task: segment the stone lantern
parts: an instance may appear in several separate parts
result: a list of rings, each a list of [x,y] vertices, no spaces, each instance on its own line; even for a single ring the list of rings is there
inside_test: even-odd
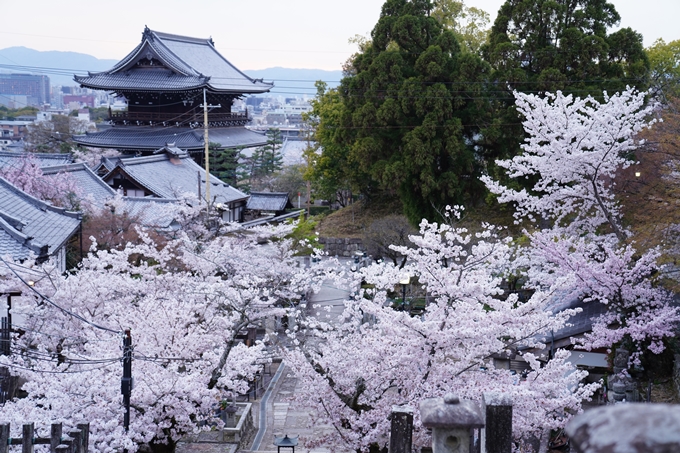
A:
[[[470,429],[475,428],[481,428],[485,426],[478,405],[473,401],[460,401],[455,394],[448,394],[441,398],[432,398],[424,400],[420,403],[421,420],[424,427],[432,429],[432,443],[433,453],[470,453]]]

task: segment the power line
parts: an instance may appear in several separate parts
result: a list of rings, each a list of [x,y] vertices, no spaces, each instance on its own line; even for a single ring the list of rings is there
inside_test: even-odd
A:
[[[68,370],[64,370],[60,371],[56,370],[39,370],[33,369],[10,363],[3,363],[2,365],[7,367],[19,369],[42,374],[77,374],[86,373],[102,369],[107,367],[114,363],[105,364],[101,366],[87,369],[70,371]]]
[[[118,331],[104,327],[90,321],[85,318],[66,309],[58,305],[49,298],[41,293],[33,286],[26,282],[23,277],[20,276],[16,270],[11,267],[4,258],[0,256],[0,261],[5,264],[20,281],[28,288],[42,299],[61,311],[66,314],[98,329],[120,335],[122,331]]]
[[[417,83],[426,85],[439,84],[467,86],[472,85],[490,85],[499,84],[522,85],[532,85],[545,84],[545,81],[509,81],[500,80],[496,81],[420,81]],[[16,68],[24,70],[30,70],[51,72],[57,75],[72,75],[76,72],[83,74],[89,71],[82,69],[48,67],[42,66],[18,65],[0,64],[0,67],[9,69]],[[639,82],[640,78],[618,78],[614,79],[604,78],[591,78],[589,79],[567,79],[557,81],[560,83],[594,83],[617,82]],[[277,78],[272,81],[290,82],[313,83],[320,81],[328,83],[340,83],[341,80],[298,79],[297,79]],[[224,80],[243,81],[242,77],[211,76],[209,80]]]

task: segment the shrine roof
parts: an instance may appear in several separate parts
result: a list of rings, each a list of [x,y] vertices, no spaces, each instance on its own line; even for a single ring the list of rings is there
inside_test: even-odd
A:
[[[240,94],[269,92],[274,83],[267,83],[259,79],[252,79],[239,70],[217,51],[212,40],[188,37],[155,31],[145,28],[141,42],[135,49],[112,68],[107,71],[96,73],[88,73],[88,76],[74,76],[74,80],[83,86],[94,89],[121,91],[181,91],[205,88],[215,92]]]
[[[112,180],[116,173],[121,172],[128,178],[147,189],[159,198],[174,199],[183,197],[186,193],[197,194],[198,188],[197,174],[200,176],[202,190],[205,184],[205,169],[195,163],[186,151],[179,155],[172,152],[162,152],[156,155],[139,157],[121,158],[113,170],[103,177],[104,181]],[[217,203],[225,203],[248,198],[246,194],[225,183],[214,176],[210,174],[211,196]]]
[[[289,200],[289,196],[287,192],[252,192],[245,209],[264,211],[282,211],[287,208],[291,208],[293,207]]]
[[[85,146],[104,148],[113,148],[123,150],[155,150],[163,147],[168,143],[175,143],[177,147],[187,150],[200,150],[204,148],[203,131],[186,127],[126,127],[114,127],[98,132],[89,132],[84,135],[73,136],[75,143]],[[248,130],[243,127],[225,127],[223,128],[210,128],[209,133],[209,141],[220,144],[223,148],[248,147],[263,146],[267,141],[267,137],[263,134]]]
[[[37,160],[41,168],[48,166],[68,164],[74,161],[70,153],[39,153],[17,152],[0,152],[0,167],[20,166],[22,163],[21,161],[25,159],[30,158]]]

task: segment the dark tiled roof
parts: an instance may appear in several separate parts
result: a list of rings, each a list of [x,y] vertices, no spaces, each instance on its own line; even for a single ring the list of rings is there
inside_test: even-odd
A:
[[[84,197],[91,197],[96,206],[103,206],[105,202],[117,193],[99,177],[84,163],[76,163],[74,164],[44,167],[42,169],[44,175],[55,175],[61,173],[68,173],[73,179],[76,185]]]
[[[215,48],[212,40],[187,37],[154,31],[147,28],[143,33],[142,42],[129,54],[111,69],[107,71],[86,76],[75,76],[74,80],[83,86],[96,89],[162,91],[195,89],[205,87],[212,91],[238,94],[249,93],[261,93],[269,91],[273,85],[249,77],[240,71],[222,56]],[[164,66],[151,66],[139,67],[136,63],[150,61],[155,58]]]
[[[555,341],[576,336],[591,331],[592,329],[593,320],[606,312],[608,307],[604,304],[595,301],[589,302],[585,302],[578,298],[571,298],[554,302],[549,308],[554,314],[569,309],[580,308],[582,311],[570,317],[567,322],[568,325],[553,333]]]
[[[4,215],[3,219],[23,234],[31,238],[31,243],[35,246],[49,246],[48,253],[52,254],[59,250],[78,229],[80,224],[79,214],[68,212],[63,209],[52,206],[28,195],[7,182],[4,178],[0,178],[0,215]]]
[[[284,210],[288,207],[293,207],[289,202],[288,192],[252,192],[246,206],[246,209],[264,211],[273,211],[275,212]]]
[[[165,229],[171,228],[174,222],[179,201],[174,199],[149,198],[123,197],[126,212],[132,216],[139,217],[140,222],[145,226],[150,227]]]
[[[204,191],[205,179],[205,170],[193,161],[187,153],[177,156],[170,153],[163,153],[150,156],[126,158],[121,158],[116,168],[104,177],[104,181],[109,181],[119,171],[160,198],[172,199],[181,198],[185,193],[198,194],[198,174],[201,174],[201,190]],[[217,203],[226,203],[247,198],[246,194],[232,187],[211,175],[211,196]]]
[[[202,88],[205,84],[205,78],[194,76],[185,76],[174,73],[171,70],[159,69],[151,71],[131,71],[123,75],[113,75],[105,73],[98,73],[88,77],[87,80],[82,80],[75,79],[80,83],[91,88],[106,87],[103,89],[120,91],[131,90],[156,91],[182,91]]]
[[[0,152],[0,167],[12,166],[17,165],[17,162],[28,157],[36,159],[41,167],[56,165],[68,164],[73,162],[73,158],[70,154],[62,153],[37,153],[15,152]]]
[[[0,256],[10,256],[14,259],[19,260],[27,258],[32,251],[38,256],[42,256],[44,249],[38,244],[32,244],[30,238],[15,228],[3,218],[3,213],[0,213]]]
[[[202,130],[183,127],[113,127],[100,132],[88,133],[84,135],[74,136],[74,140],[81,145],[93,147],[110,148],[125,150],[156,150],[171,142],[181,149],[196,151],[204,148],[203,134]],[[209,133],[209,141],[217,143],[226,148],[263,146],[268,139],[265,135],[240,127],[227,127],[223,128],[210,128]]]

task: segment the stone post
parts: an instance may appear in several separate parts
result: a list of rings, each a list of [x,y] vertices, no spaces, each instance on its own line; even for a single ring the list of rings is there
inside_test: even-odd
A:
[[[389,453],[411,453],[412,445],[413,417],[414,408],[408,406],[393,406],[390,417],[391,423]]]
[[[424,427],[432,429],[432,445],[433,453],[470,453],[470,430],[474,428],[482,428],[484,424],[478,405],[472,401],[460,401],[455,394],[448,394],[441,398],[432,398],[421,401],[420,406],[421,420]]]
[[[510,397],[506,395],[498,393],[485,393],[483,396],[483,411],[485,426],[483,437],[483,442],[487,453],[512,453],[512,418],[513,414],[512,401]]]
[[[615,452],[638,453],[663,453],[680,452],[680,406],[675,405],[630,403],[626,404],[605,406],[589,410],[573,418],[567,426],[566,431],[571,441],[572,452],[579,453],[610,453]]]

